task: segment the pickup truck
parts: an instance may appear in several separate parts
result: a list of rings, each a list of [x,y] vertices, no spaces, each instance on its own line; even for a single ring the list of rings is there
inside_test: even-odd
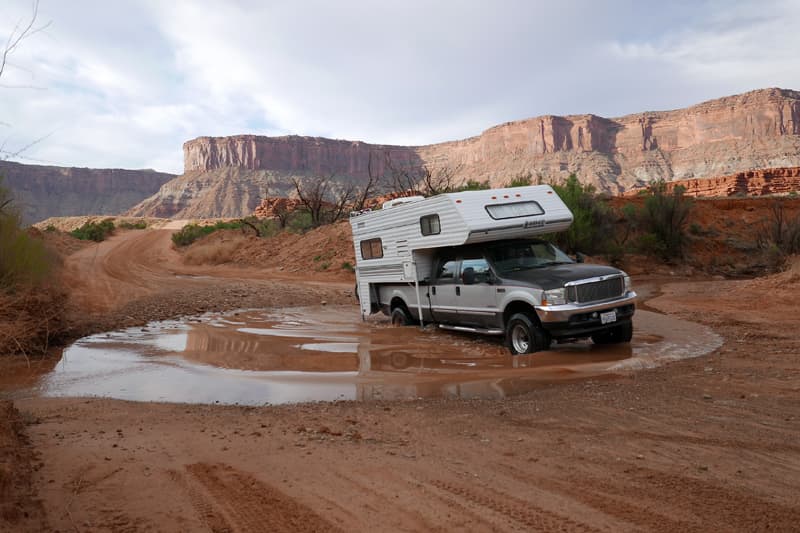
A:
[[[505,336],[507,346],[513,355],[547,350],[553,341],[563,342],[587,338],[598,344],[627,343],[632,339],[636,294],[632,289],[630,277],[624,272],[612,267],[577,262],[549,242],[537,239],[513,239],[440,248],[436,250],[431,274],[419,282],[419,292],[410,284],[395,283],[378,285],[378,299],[381,309],[395,325],[408,325],[416,323],[421,314],[422,321],[439,323],[440,328]],[[418,306],[416,294],[420,294],[422,301]]]

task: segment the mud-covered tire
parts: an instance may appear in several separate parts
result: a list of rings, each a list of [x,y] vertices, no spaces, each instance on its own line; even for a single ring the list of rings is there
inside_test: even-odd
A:
[[[512,355],[531,353],[548,349],[550,344],[550,339],[548,334],[533,320],[527,315],[523,313],[518,313],[511,316],[506,327],[506,344]]]
[[[629,321],[612,328],[596,333],[591,336],[592,340],[595,344],[613,344],[628,343],[631,341],[633,334],[633,323]]]
[[[409,314],[405,307],[397,307],[392,310],[391,315],[391,324],[394,326],[408,326],[413,324],[413,320],[411,319]]]

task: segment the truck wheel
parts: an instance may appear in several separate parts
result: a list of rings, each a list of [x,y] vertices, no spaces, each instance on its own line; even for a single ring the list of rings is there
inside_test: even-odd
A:
[[[520,313],[511,316],[508,322],[506,332],[506,343],[512,355],[530,353],[547,349],[550,343],[548,334],[539,326],[532,321],[526,314]]]
[[[392,325],[397,326],[405,326],[412,325],[413,322],[410,317],[408,313],[404,307],[396,307],[391,314],[391,321]]]
[[[627,343],[631,341],[633,333],[633,325],[630,321],[609,329],[596,333],[591,336],[592,340],[595,344],[612,344]]]

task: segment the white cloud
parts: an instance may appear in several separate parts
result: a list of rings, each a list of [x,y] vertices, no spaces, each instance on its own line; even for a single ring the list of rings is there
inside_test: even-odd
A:
[[[800,87],[800,72],[796,68],[800,39],[794,29],[800,14],[797,2],[696,2],[641,5],[630,0],[599,3],[506,1],[376,2],[354,0],[287,2],[216,2],[136,0],[59,2],[42,0],[39,19],[53,25],[24,43],[1,82],[42,87],[47,90],[1,89],[0,120],[0,142],[7,138],[7,149],[53,133],[24,154],[34,160],[77,166],[151,167],[180,173],[182,166],[181,143],[196,136],[246,133],[318,135],[396,144],[422,144],[471,136],[501,122],[543,114],[595,113],[611,117],[642,110],[681,107],[706,99],[767,86]],[[31,9],[29,0],[12,0],[0,8],[0,39]]]

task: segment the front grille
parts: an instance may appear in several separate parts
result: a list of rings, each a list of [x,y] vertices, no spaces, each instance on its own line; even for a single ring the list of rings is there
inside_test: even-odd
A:
[[[624,282],[622,277],[618,277],[610,279],[574,285],[567,288],[567,299],[572,302],[579,303],[584,303],[605,300],[621,296],[624,292]]]

